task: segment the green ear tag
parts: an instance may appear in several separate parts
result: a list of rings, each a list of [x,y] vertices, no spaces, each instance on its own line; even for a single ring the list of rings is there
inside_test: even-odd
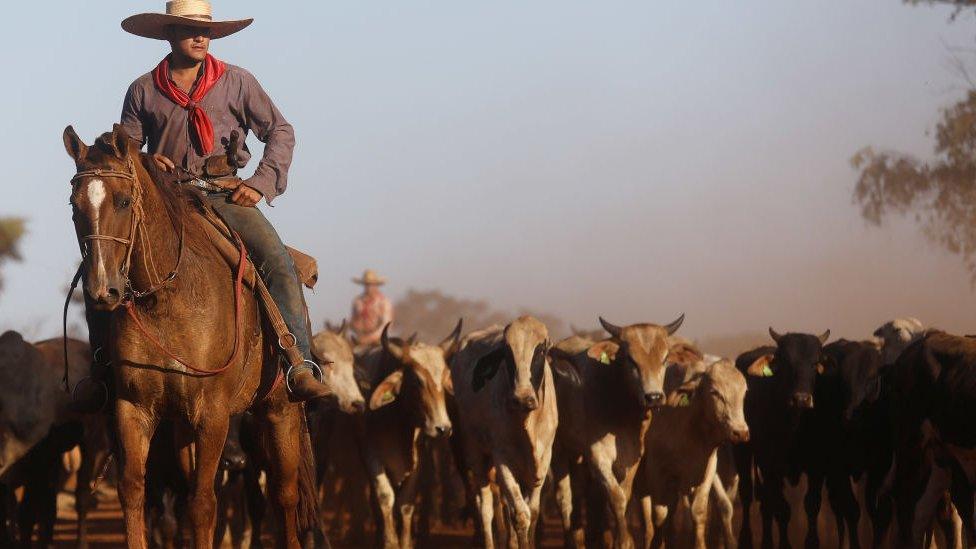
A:
[[[677,403],[678,408],[679,407],[685,407],[690,405],[690,400],[687,394],[682,393]]]
[[[765,365],[763,368],[762,372],[762,376],[765,377],[771,377],[775,374],[774,373],[769,366],[770,365]]]
[[[605,350],[601,354],[600,358],[600,362],[604,364],[608,365],[610,364],[610,360],[609,356]]]

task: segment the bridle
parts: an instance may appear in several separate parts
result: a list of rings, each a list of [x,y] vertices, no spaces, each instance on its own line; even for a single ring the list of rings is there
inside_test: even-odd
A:
[[[152,255],[152,247],[143,225],[142,189],[137,176],[135,165],[130,156],[126,162],[126,170],[96,168],[78,171],[70,180],[72,185],[82,179],[92,177],[109,177],[131,181],[132,203],[132,216],[127,238],[92,233],[79,238],[84,244],[82,252],[85,257],[88,253],[88,242],[100,240],[114,242],[126,246],[125,258],[120,268],[124,283],[122,303],[138,331],[167,356],[197,374],[208,376],[218,374],[230,368],[235,362],[241,348],[241,298],[245,268],[247,263],[246,249],[238,233],[231,231],[241,254],[235,278],[235,340],[233,352],[224,366],[211,370],[195,367],[166,349],[159,340],[148,331],[139,318],[134,300],[154,294],[176,278],[183,259],[185,244],[185,221],[181,216],[180,223],[177,257],[173,269],[164,277],[160,277]],[[150,286],[143,290],[136,290],[129,275],[133,250],[137,241],[142,244],[142,263],[148,275]],[[83,273],[85,264],[83,260],[73,279],[65,302],[63,323],[64,335],[64,386],[68,388],[67,312],[71,297]]]
[[[171,271],[164,277],[159,276],[152,254],[152,246],[148,245],[149,241],[142,223],[144,212],[142,205],[142,188],[137,178],[135,166],[131,158],[127,158],[126,171],[98,168],[78,171],[69,181],[73,185],[83,178],[98,177],[107,177],[131,180],[132,210],[131,220],[127,239],[111,235],[91,234],[79,237],[84,244],[82,253],[87,257],[90,242],[99,240],[119,243],[126,247],[125,258],[120,268],[124,284],[123,303],[127,304],[133,300],[148,296],[158,291],[177,276],[183,258],[185,245],[185,223],[181,218],[180,223],[177,256],[175,264]],[[135,288],[129,275],[132,254],[137,240],[143,244],[143,264],[149,277],[150,287],[140,291]],[[84,267],[78,267],[80,272]]]

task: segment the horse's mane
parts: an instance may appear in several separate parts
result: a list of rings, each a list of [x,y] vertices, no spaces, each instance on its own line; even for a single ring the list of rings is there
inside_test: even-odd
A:
[[[178,177],[172,173],[165,172],[158,168],[150,155],[145,153],[138,153],[138,159],[143,168],[147,171],[150,180],[162,196],[162,201],[168,216],[175,228],[185,216],[198,212],[203,208],[203,203],[199,193],[191,187],[179,184]],[[108,156],[118,158],[118,153],[113,140],[112,132],[106,132],[96,139],[94,148]]]

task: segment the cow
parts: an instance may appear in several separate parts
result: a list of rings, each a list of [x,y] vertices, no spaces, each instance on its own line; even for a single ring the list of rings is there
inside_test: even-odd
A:
[[[578,545],[582,542],[579,521],[578,502],[574,502],[574,484],[578,488],[570,473],[580,463],[585,463],[609,506],[615,522],[614,545],[619,548],[630,548],[634,545],[626,517],[632,486],[644,448],[644,437],[651,420],[651,411],[665,404],[664,382],[665,366],[669,349],[668,338],[678,330],[684,320],[682,316],[665,326],[644,323],[621,327],[600,318],[601,325],[611,335],[609,339],[595,343],[574,354],[557,344],[551,352],[558,408],[560,414],[552,463],[552,471],[567,545]],[[600,521],[588,520],[590,533],[603,533]],[[600,514],[595,506],[588,507],[588,519]]]
[[[945,493],[948,489],[963,521],[968,547],[976,542],[976,527],[974,523],[973,490],[976,485],[976,427],[972,420],[972,411],[976,405],[976,339],[952,335],[938,331],[931,331],[905,349],[897,359],[890,374],[890,410],[894,437],[895,453],[888,483],[896,508],[899,547],[921,547]]]
[[[720,447],[727,443],[740,443],[749,440],[749,429],[745,420],[743,408],[747,385],[745,378],[729,360],[721,360],[703,366],[669,396],[669,405],[656,410],[645,439],[645,450],[635,485],[635,496],[641,496],[645,525],[645,547],[660,547],[666,538],[668,548],[682,545],[674,533],[673,525],[683,518],[674,515],[690,510],[696,549],[705,549],[708,509],[713,483],[720,482],[717,471]],[[727,546],[734,544],[734,534],[729,521],[723,535]],[[652,505],[656,508],[652,518]]]
[[[87,514],[96,504],[92,491],[92,481],[108,460],[109,444],[107,428],[102,416],[82,416],[69,410],[70,396],[64,389],[65,361],[65,345],[67,346],[68,380],[79,380],[88,373],[91,357],[89,344],[73,339],[50,339],[33,344],[26,342],[18,332],[10,331],[0,334],[0,482],[15,482],[11,469],[23,460],[33,448],[44,442],[45,455],[30,458],[34,462],[55,458],[65,446],[64,437],[58,436],[59,441],[45,441],[55,428],[80,422],[82,429],[81,437],[69,445],[80,444],[82,461],[78,471],[75,506],[78,518],[78,539],[81,544],[87,543]],[[38,488],[45,500],[51,500],[57,495],[49,490]],[[41,524],[43,531],[52,532],[53,525]]]
[[[776,520],[779,530],[780,547],[789,547],[788,528],[791,510],[783,494],[783,482],[788,476],[794,483],[798,480],[800,471],[796,468],[792,459],[797,447],[796,443],[802,415],[814,407],[814,380],[822,369],[823,347],[829,337],[829,329],[819,336],[801,333],[788,333],[783,336],[770,327],[769,332],[776,346],[763,346],[741,354],[736,360],[736,367],[747,376],[748,391],[745,400],[745,416],[751,435],[749,443],[735,446],[736,465],[740,478],[738,489],[744,517],[749,517],[754,494],[754,470],[762,480],[758,495],[761,506],[762,522],[762,547],[772,547],[772,520]],[[744,520],[739,535],[739,546],[745,549],[752,548],[752,533],[749,520]]]
[[[807,477],[807,490],[804,500],[807,522],[806,547],[819,547],[818,519],[822,498],[822,490],[825,485],[837,526],[838,542],[843,545],[845,536],[849,537],[851,549],[859,548],[858,527],[860,508],[851,485],[852,480],[867,471],[866,501],[878,541],[883,539],[887,526],[885,509],[877,504],[878,489],[890,464],[890,443],[886,415],[880,415],[876,404],[880,396],[882,365],[882,355],[875,342],[840,339],[824,347],[821,362],[822,374],[816,377],[813,394],[816,407],[805,417],[800,429],[796,458],[799,467]]]
[[[450,371],[447,365],[459,346],[462,323],[460,319],[453,332],[437,346],[394,339],[388,336],[389,325],[384,327],[379,345],[364,349],[357,357],[365,379],[372,390],[365,418],[364,453],[366,468],[379,511],[378,521],[384,547],[414,547],[412,524],[418,489],[418,460],[420,437],[445,438],[451,436],[452,426],[445,406],[445,393],[453,393]],[[402,523],[398,533],[396,528],[395,505]]]
[[[895,319],[887,322],[875,330],[873,334],[877,340],[882,352],[882,364],[887,365],[894,364],[901,352],[909,345],[921,337],[925,330],[924,325],[917,319],[909,317]]]
[[[352,502],[354,514],[368,516],[367,483],[361,456],[361,413],[365,411],[365,401],[362,391],[366,383],[357,378],[354,349],[347,322],[343,320],[338,327],[326,322],[326,329],[314,335],[311,342],[312,354],[336,388],[337,396],[336,402],[319,399],[306,405],[311,437],[316,458],[317,480],[320,486],[330,482],[330,489],[325,490],[329,498],[328,504],[341,504]],[[342,507],[336,509],[332,532],[342,534],[341,529],[347,525],[351,527],[349,534],[354,545],[365,543],[365,521],[361,519],[345,521]],[[327,478],[329,469],[333,473]]]
[[[451,363],[459,421],[458,432],[466,458],[465,462],[474,480],[484,548],[495,547],[492,533],[493,503],[489,474],[492,467],[504,498],[517,547],[531,547],[539,514],[542,487],[549,470],[558,419],[556,396],[548,356],[550,341],[546,325],[531,316],[521,316],[503,328],[498,326],[468,334]]]

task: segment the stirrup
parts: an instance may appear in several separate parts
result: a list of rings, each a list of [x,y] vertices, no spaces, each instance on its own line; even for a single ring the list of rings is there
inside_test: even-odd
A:
[[[320,366],[316,362],[306,359],[302,363],[296,366],[292,365],[285,371],[285,379],[286,389],[289,394],[293,394],[291,385],[290,384],[290,377],[293,371],[297,368],[304,368],[306,363],[311,365],[311,370],[319,383],[324,383],[324,374]]]
[[[95,383],[101,386],[104,397],[103,401],[99,407],[98,405],[98,411],[104,410],[109,401],[109,395],[107,385],[103,380],[97,380],[90,376],[85,376],[78,381],[74,386],[71,392],[71,401],[76,403],[76,394],[78,387],[87,381]]]

